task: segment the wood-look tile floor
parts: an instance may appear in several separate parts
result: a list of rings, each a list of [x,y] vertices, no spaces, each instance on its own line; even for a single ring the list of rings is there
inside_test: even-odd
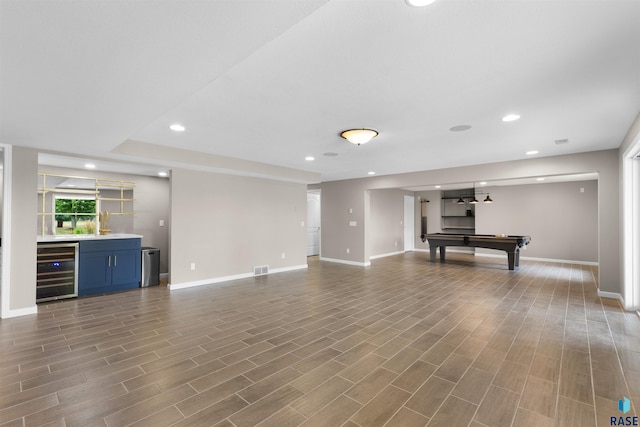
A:
[[[611,416],[620,416],[618,400],[628,396],[633,405],[627,416],[636,415],[640,404],[640,320],[613,301],[598,298],[593,267],[525,261],[517,271],[507,271],[506,260],[451,253],[446,264],[428,262],[428,253],[411,253],[374,260],[368,268],[322,262],[310,257],[308,269],[171,292],[165,287],[147,288],[116,294],[41,304],[37,315],[0,320],[0,426],[341,426],[609,426]]]

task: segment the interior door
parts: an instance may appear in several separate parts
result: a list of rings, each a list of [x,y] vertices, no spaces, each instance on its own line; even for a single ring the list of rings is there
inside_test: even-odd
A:
[[[307,201],[307,256],[320,255],[320,192],[308,192]]]

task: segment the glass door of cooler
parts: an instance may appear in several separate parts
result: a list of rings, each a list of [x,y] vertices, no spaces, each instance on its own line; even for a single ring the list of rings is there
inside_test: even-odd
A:
[[[78,270],[77,265],[78,243],[39,243],[37,251],[37,268],[36,301],[38,302],[73,297],[77,297],[77,284]]]

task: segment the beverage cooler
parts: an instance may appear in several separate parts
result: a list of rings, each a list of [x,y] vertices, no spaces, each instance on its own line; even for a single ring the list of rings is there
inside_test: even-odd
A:
[[[67,298],[76,297],[78,293],[78,268],[77,264],[78,252],[78,242],[71,243],[38,243],[37,248],[37,267],[36,290],[36,301],[39,302]]]

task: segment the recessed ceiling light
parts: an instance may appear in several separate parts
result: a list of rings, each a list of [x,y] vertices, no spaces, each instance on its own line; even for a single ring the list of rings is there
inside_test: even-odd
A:
[[[449,129],[452,132],[460,132],[468,130],[472,128],[472,126],[470,125],[456,125],[458,126],[454,126]]]
[[[539,151],[535,150],[530,150],[532,151],[528,151],[524,154],[529,155],[534,155],[539,153]]]
[[[436,190],[437,189],[441,188],[441,185],[435,185]]]
[[[539,178],[536,178],[537,181],[543,181],[546,179],[542,177]]]
[[[315,159],[316,158],[312,156],[309,156],[305,157],[305,160],[308,161],[314,161]]]
[[[163,171],[159,172],[158,171],[158,175],[162,177],[164,177],[168,176],[168,173]]]
[[[174,131],[178,132],[182,132],[185,131],[185,127],[180,124],[176,124],[171,124],[169,128]]]
[[[373,171],[369,171],[368,174],[369,175],[374,175],[377,173]]]
[[[480,182],[479,185],[483,186],[487,184],[487,182],[483,181],[484,182]]]
[[[324,156],[331,157],[338,156],[338,153],[332,152],[327,152],[323,154]]]
[[[96,165],[91,163],[84,164],[85,168],[90,169],[95,169],[96,167]]]
[[[414,7],[421,7],[429,5],[435,2],[435,0],[405,0],[407,5]]]
[[[509,114],[505,116],[502,119],[503,122],[509,122],[518,120],[520,117],[520,115],[516,114]]]

